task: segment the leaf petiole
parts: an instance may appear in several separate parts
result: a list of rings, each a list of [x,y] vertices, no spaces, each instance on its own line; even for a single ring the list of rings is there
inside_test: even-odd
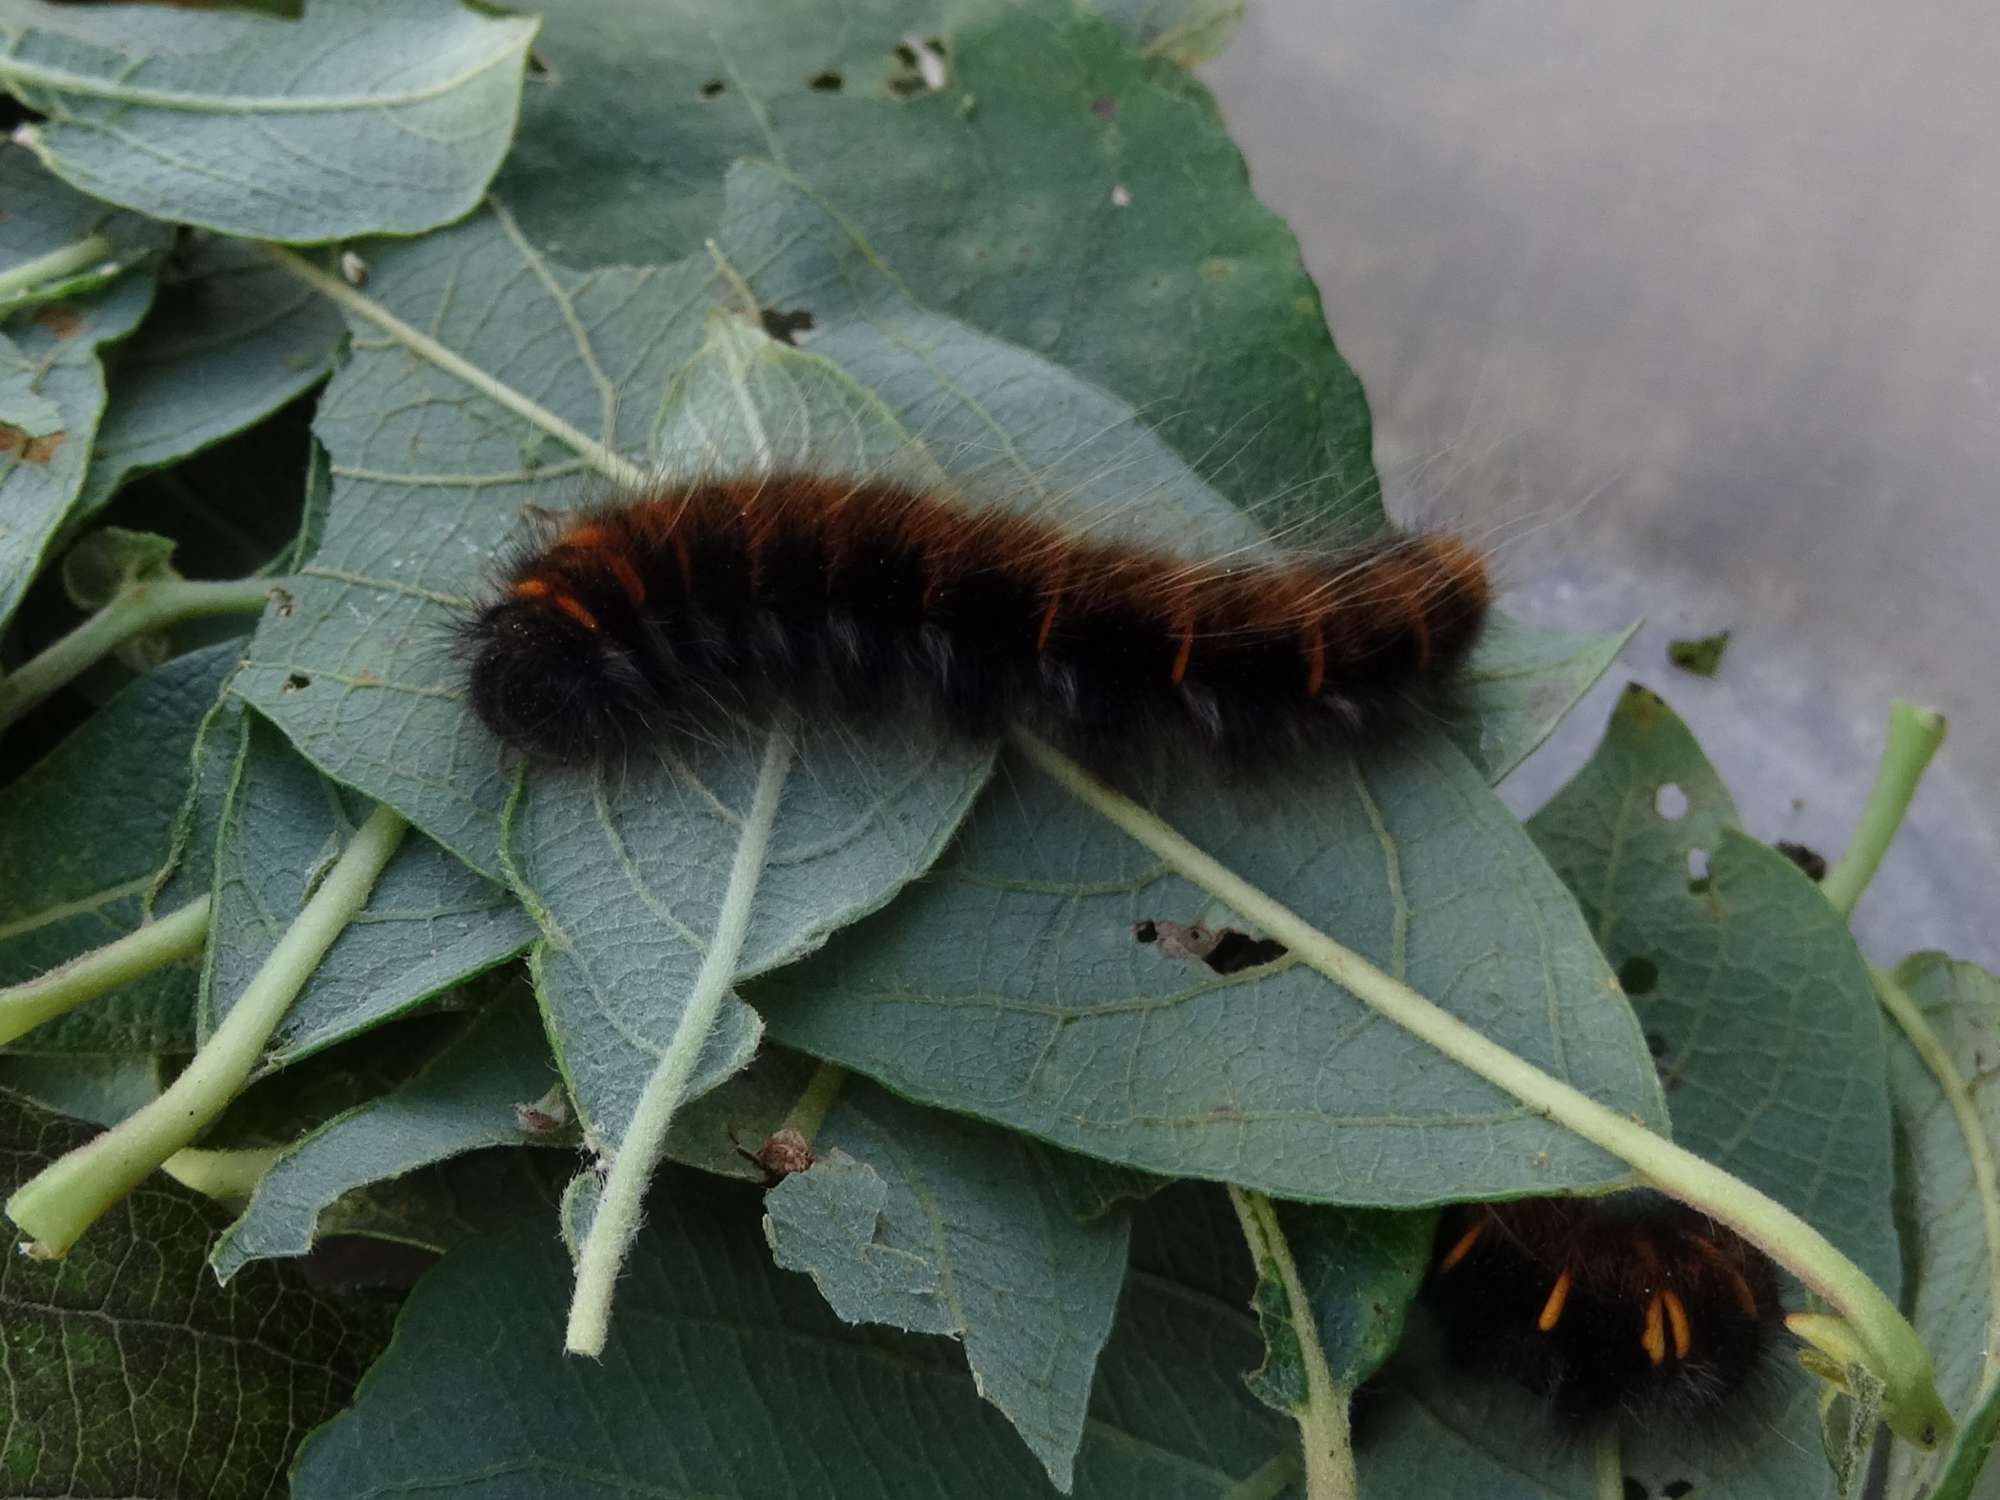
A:
[[[193,618],[261,611],[275,587],[266,577],[219,581],[157,578],[130,584],[76,628],[0,680],[0,730],[6,727],[37,703],[81,674],[127,639]]]
[[[1846,852],[1821,882],[1822,891],[1843,916],[1850,915],[1899,829],[1921,777],[1945,737],[1946,721],[1939,713],[1896,700],[1892,705],[1887,742],[1859,824]]]
[[[124,936],[24,982],[0,989],[0,1045],[10,1043],[36,1026],[135,979],[202,950],[209,931],[211,900],[206,894],[162,918],[146,923]]]
[[[1230,1184],[1227,1191],[1260,1274],[1273,1274],[1283,1288],[1306,1385],[1305,1406],[1293,1412],[1300,1430],[1307,1500],[1352,1500],[1358,1493],[1350,1429],[1350,1394],[1335,1384],[1322,1345],[1314,1310],[1273,1203],[1264,1194]]]
[[[771,729],[748,812],[744,818],[717,918],[692,989],[671,1036],[641,1094],[631,1122],[617,1146],[596,1210],[577,1254],[577,1275],[564,1342],[568,1352],[600,1356],[607,1340],[613,1290],[625,1256],[640,1227],[643,1198],[664,1151],[667,1132],[693,1078],[702,1049],[731,991],[782,792],[794,755],[790,726],[782,721]]]
[[[384,803],[362,824],[317,890],[294,919],[208,1041],[166,1091],[119,1124],[57,1160],[20,1188],[6,1204],[6,1214],[31,1237],[28,1253],[47,1258],[61,1256],[94,1221],[200,1133],[240,1091],[274,1031],[332,943],[363,908],[379,874],[402,841],[408,824]]]

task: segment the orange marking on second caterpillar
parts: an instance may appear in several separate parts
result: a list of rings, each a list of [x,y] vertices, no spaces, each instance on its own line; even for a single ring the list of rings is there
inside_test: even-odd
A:
[[[1045,649],[1052,633],[1061,598],[1060,592],[1050,598],[1041,620],[1036,640],[1036,651],[1039,653]]]
[[[1677,1358],[1685,1359],[1690,1352],[1692,1344],[1690,1321],[1683,1302],[1675,1291],[1668,1289],[1660,1293],[1664,1302],[1673,1339],[1674,1351]]]
[[[1488,1220],[1481,1218],[1472,1225],[1453,1245],[1441,1261],[1441,1269],[1448,1271],[1458,1264],[1472,1250],[1487,1228]]]
[[[1554,1329],[1560,1319],[1570,1292],[1573,1280],[1571,1271],[1565,1268],[1559,1275],[1550,1292],[1537,1319],[1537,1329],[1545,1333]]]
[[[1656,1292],[1647,1305],[1640,1342],[1651,1363],[1656,1366],[1662,1365],[1666,1357],[1666,1336],[1662,1295]]]

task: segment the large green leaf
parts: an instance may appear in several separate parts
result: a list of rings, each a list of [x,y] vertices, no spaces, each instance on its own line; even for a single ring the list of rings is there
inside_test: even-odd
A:
[[[1992,1441],[1991,1413],[1983,1434],[1971,1418],[1975,1397],[2000,1379],[2000,1286],[1994,1281],[2000,1256],[1987,1240],[1994,1223],[1988,1216],[2000,1184],[1976,1176],[1961,1122],[1923,1058],[1900,1036],[1890,1046],[1890,1100],[1895,1113],[1901,1189],[1897,1205],[1911,1280],[1905,1300],[1914,1325],[1936,1364],[1938,1389],[1963,1424],[1958,1443]],[[1987,1142],[2000,1141],[2000,1098],[1992,1089],[1994,1060],[2000,1056],[2000,978],[1972,964],[1927,951],[1905,959],[1893,975],[1945,1048],[1945,1058],[1967,1090]],[[1889,1496],[1915,1496],[1918,1482],[1933,1466],[1933,1460],[1903,1445],[1891,1449]],[[1975,1495],[2000,1495],[2000,1478],[1989,1469]]]
[[[608,0],[556,10],[536,48],[552,71],[528,90],[521,137],[497,184],[532,236],[572,263],[647,261],[698,251],[721,209],[724,174],[742,157],[774,162],[849,224],[919,303],[1040,355],[1130,402],[1184,460],[1275,529],[1339,518],[1365,526],[1381,518],[1364,397],[1334,348],[1290,231],[1252,195],[1243,163],[1206,91],[1167,57],[1143,58],[1129,40],[1227,7],[1174,3],[1152,19],[1119,0],[1127,32],[1067,0],[852,1],[832,27],[819,0],[689,0],[670,8],[641,0]],[[943,42],[944,86],[932,89],[912,61],[912,42]]]
[[[305,6],[300,18],[285,20],[234,9],[193,10],[158,5],[64,6],[37,0],[0,3],[0,84],[49,118],[27,137],[42,161],[80,190],[163,220],[191,223],[250,238],[311,242],[381,231],[412,233],[455,219],[472,207],[508,148],[518,111],[520,84],[535,22],[452,4],[414,6],[383,0]]]
[[[762,981],[751,994],[777,1039],[868,1073],[910,1097],[985,1116],[1076,1149],[1164,1174],[1214,1177],[1302,1199],[1389,1206],[1620,1182],[1624,1166],[1449,1062],[1306,967],[1287,961],[1226,976],[1133,940],[1136,921],[1203,917],[1203,895],[1012,758],[944,862],[889,910],[837,937],[824,953]],[[1301,769],[1264,785],[1216,785],[1183,773],[1156,803],[1169,822],[1222,862],[1509,1048],[1599,1098],[1663,1126],[1664,1112],[1643,1039],[1567,893],[1460,752],[1434,735],[1378,756]]]
[[[263,1067],[273,1069],[370,1029],[526,949],[534,927],[504,889],[467,868],[426,837],[406,837],[377,880],[362,911],[321,958],[272,1039]],[[266,722],[243,712],[216,850],[215,896],[201,1016],[203,1036],[211,1033],[293,922],[323,875],[367,816],[367,806],[305,763]]]
[[[388,1338],[386,1306],[340,1301],[312,1289],[293,1268],[261,1267],[224,1289],[207,1274],[202,1256],[222,1216],[212,1204],[162,1178],[150,1179],[60,1263],[0,1256],[0,1408],[8,1413],[0,1446],[0,1487],[10,1496],[259,1499],[283,1495],[292,1452],[303,1435],[346,1402],[358,1377]],[[92,1133],[0,1094],[0,1193],[10,1193],[45,1164]]]
[[[37,265],[67,264],[83,255],[84,285],[61,301],[42,301],[6,314],[6,297],[0,294],[0,626],[11,616],[82,488],[106,399],[99,349],[133,333],[155,293],[154,268],[134,269],[107,279],[97,274],[100,265],[119,266],[164,247],[172,231],[85,198],[41,170],[24,152],[0,150],[0,284],[10,283]],[[32,284],[15,289],[24,297],[36,288]]]
[[[545,1222],[456,1251],[413,1293],[389,1352],[367,1377],[354,1408],[307,1441],[294,1478],[296,1500],[418,1489],[487,1497],[734,1496],[837,1494],[848,1500],[922,1493],[1016,1498],[1051,1493],[1042,1471],[943,1340],[844,1327],[805,1278],[773,1269],[757,1232],[755,1200],[742,1190],[679,1174],[657,1195],[620,1287],[621,1311],[603,1362],[565,1359],[559,1340],[571,1269]],[[1257,1338],[1245,1312],[1154,1282],[1132,1288],[1103,1356],[1075,1476],[1078,1497],[1278,1497],[1297,1474],[1291,1424],[1252,1400],[1236,1373],[1256,1362]]]
[[[77,508],[78,518],[98,510],[130,477],[183,459],[261,420],[326,377],[343,325],[338,313],[322,298],[287,276],[253,245],[218,237],[192,236],[168,265],[163,277],[160,304],[110,361],[108,402]]]
[[[1070,1211],[1088,1164],[1009,1132],[910,1105],[860,1080],[850,1080],[814,1142],[819,1160],[776,1186],[766,1199],[767,1232],[779,1267],[807,1271],[842,1319],[959,1337],[979,1392],[1007,1415],[1059,1489],[1070,1490],[1094,1372],[1124,1281],[1128,1234],[1127,1215],[1116,1211],[1082,1223]]]
[[[147,918],[149,892],[171,856],[184,848],[185,893],[164,902],[167,910],[206,890],[213,846],[189,837],[181,822],[197,736],[238,657],[240,645],[232,641],[175,659],[126,689],[44,760],[0,794],[0,984],[19,982],[126,934]],[[192,1045],[198,965],[191,959],[166,966],[58,1020],[45,1023],[9,1045],[12,1051],[104,1053],[184,1050]]]

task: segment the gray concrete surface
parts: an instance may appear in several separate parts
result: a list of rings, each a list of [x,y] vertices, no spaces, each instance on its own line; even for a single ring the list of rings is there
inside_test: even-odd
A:
[[[2000,967],[2000,579],[2000,130],[1994,127],[2000,22],[1976,0],[1914,0],[1908,5],[1690,0],[1667,6],[1584,0],[1252,0],[1235,43],[1202,71],[1247,156],[1259,194],[1294,225],[1341,347],[1368,387],[1393,512],[1496,537],[1515,612],[1550,625],[1609,627],[1644,613],[1649,623],[1597,696],[1505,789],[1517,811],[1536,807],[1591,750],[1618,685],[1647,680],[1689,720],[1736,795],[1748,828],[1838,854],[1868,786],[1891,696],[1947,710],[1952,734],[1856,923],[1865,947],[1883,960],[1929,945]],[[1666,640],[1725,627],[1735,632],[1719,676],[1704,682],[1666,665]]]

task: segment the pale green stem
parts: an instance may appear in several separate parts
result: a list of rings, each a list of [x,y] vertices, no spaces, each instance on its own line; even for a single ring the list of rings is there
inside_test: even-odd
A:
[[[480,394],[556,438],[621,485],[634,489],[646,483],[647,473],[545,407],[529,399],[420,330],[398,318],[373,299],[294,252],[267,243],[261,247],[281,268],[348,312],[375,324],[408,348]]]
[[[38,977],[0,989],[0,1045],[9,1044],[36,1026],[169,963],[201,953],[209,928],[211,900],[206,894],[162,918],[148,922],[115,941],[82,954]]]
[[[701,1052],[730,993],[793,752],[790,727],[782,723],[771,730],[749,810],[743,822],[717,918],[691,992],[612,1159],[597,1208],[577,1257],[577,1276],[564,1344],[570,1353],[600,1356],[606,1343],[614,1285],[626,1254],[639,1228],[644,1197],[665,1147],[667,1132],[684,1097]]]
[[[283,1153],[283,1147],[208,1150],[191,1148],[176,1152],[161,1164],[161,1170],[186,1186],[209,1197],[221,1200],[249,1199],[258,1183]]]
[[[165,578],[130,585],[82,623],[0,681],[0,730],[5,728],[35,704],[83,673],[128,638],[197,617],[261,611],[274,586],[268,579],[256,578],[220,581],[201,581]]]
[[[112,257],[115,246],[102,234],[92,234],[0,271],[0,301],[105,261]]]
[[[1646,1183],[1730,1226],[1793,1271],[1852,1324],[1889,1392],[1886,1415],[1896,1432],[1927,1449],[1952,1430],[1951,1418],[1936,1394],[1930,1357],[1892,1301],[1812,1226],[1756,1189],[1521,1059],[1325,934],[1189,842],[1145,808],[1116,792],[1034,736],[1015,730],[1011,739],[1036,766],[1074,796],[1160,857],[1168,866],[1248,920],[1367,1006],[1534,1110],[1631,1165]]]
[[[1320,1339],[1314,1309],[1272,1202],[1262,1194],[1230,1183],[1228,1193],[1245,1238],[1260,1270],[1274,1272],[1284,1290],[1306,1385],[1306,1406],[1294,1414],[1300,1430],[1307,1500],[1354,1500],[1358,1493],[1350,1429],[1350,1393],[1339,1388],[1333,1380]]]
[[[847,1070],[834,1063],[821,1061],[779,1128],[797,1131],[809,1144],[824,1122],[826,1116],[837,1099],[848,1075]]]
[[[201,1132],[240,1091],[276,1028],[330,946],[364,906],[377,877],[402,840],[408,825],[393,809],[381,804],[360,827],[315,893],[291,923],[211,1037],[166,1091],[116,1126],[54,1162],[16,1192],[6,1205],[7,1215],[31,1237],[30,1253],[44,1257],[63,1255],[89,1225]]]
[[[1921,776],[1945,737],[1946,721],[1940,714],[1899,701],[1892,704],[1888,740],[1858,826],[1845,854],[1820,882],[1824,894],[1843,915],[1850,915],[1898,830]]]

